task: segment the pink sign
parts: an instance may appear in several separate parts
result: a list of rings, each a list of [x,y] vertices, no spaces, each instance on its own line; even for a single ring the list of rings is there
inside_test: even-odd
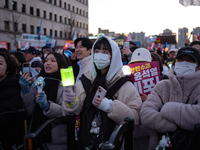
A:
[[[131,69],[131,78],[136,88],[139,93],[143,93],[147,95],[150,94],[150,93],[158,81],[159,82],[161,80],[160,77],[160,72],[159,63],[158,61],[154,61],[152,62],[136,63],[132,64],[128,64],[128,65]]]

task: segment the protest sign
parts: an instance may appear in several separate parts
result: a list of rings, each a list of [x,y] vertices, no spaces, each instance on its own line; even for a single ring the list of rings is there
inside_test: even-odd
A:
[[[8,48],[7,41],[0,41],[0,48],[4,48],[8,50]]]
[[[130,68],[131,74],[131,78],[136,88],[139,93],[143,93],[147,95],[150,94],[150,93],[158,81],[159,82],[161,80],[160,77],[160,72],[159,63],[158,61],[154,61],[152,62],[136,63],[132,64],[128,64],[128,65]]]

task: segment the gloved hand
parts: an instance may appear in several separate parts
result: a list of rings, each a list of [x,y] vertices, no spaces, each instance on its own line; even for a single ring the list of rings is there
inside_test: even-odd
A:
[[[71,104],[75,102],[76,100],[76,95],[74,91],[75,91],[73,88],[73,93],[70,88],[72,87],[64,87],[63,90],[64,90],[63,95],[63,101],[66,103],[71,103]]]
[[[93,102],[93,106],[94,105],[99,109],[100,109],[105,112],[109,112],[110,109],[112,105],[112,100],[105,97],[103,99],[96,97]]]
[[[21,87],[23,95],[24,94],[28,94],[30,91],[30,85],[31,83],[23,77],[21,75],[19,82],[19,83]]]
[[[47,103],[47,98],[45,93],[43,91],[41,94],[39,92],[38,94],[40,94],[39,97],[38,96],[37,102],[43,110],[47,110],[48,109],[50,104],[49,103],[48,101]]]

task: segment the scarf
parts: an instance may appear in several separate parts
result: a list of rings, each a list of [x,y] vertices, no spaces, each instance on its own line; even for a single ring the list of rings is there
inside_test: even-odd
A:
[[[60,71],[58,71],[50,75],[47,74],[43,72],[42,70],[38,76],[38,77],[40,76],[44,77],[45,85],[43,89],[43,90],[47,96],[47,100],[50,100],[56,103],[57,97],[57,93],[58,87],[60,83],[61,80]],[[43,114],[43,110],[40,107],[38,103],[36,103],[36,106],[33,114],[32,123],[31,132],[35,132],[43,123],[49,119],[49,117],[48,117]],[[51,140],[51,132],[50,132],[42,136],[46,137],[42,139],[46,140],[44,141],[46,142],[50,142]]]

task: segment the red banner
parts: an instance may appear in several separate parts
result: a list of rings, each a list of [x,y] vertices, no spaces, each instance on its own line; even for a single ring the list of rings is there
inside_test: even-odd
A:
[[[128,65],[131,69],[131,78],[136,88],[139,93],[150,94],[150,93],[156,84],[158,82],[161,80],[160,76],[160,72],[159,63],[158,61],[154,61],[152,62],[136,63],[132,64],[128,64]]]
[[[64,46],[63,50],[65,51],[67,47],[74,48],[74,41],[72,40],[66,40]]]
[[[0,41],[0,48],[4,48],[8,50],[7,41]]]

